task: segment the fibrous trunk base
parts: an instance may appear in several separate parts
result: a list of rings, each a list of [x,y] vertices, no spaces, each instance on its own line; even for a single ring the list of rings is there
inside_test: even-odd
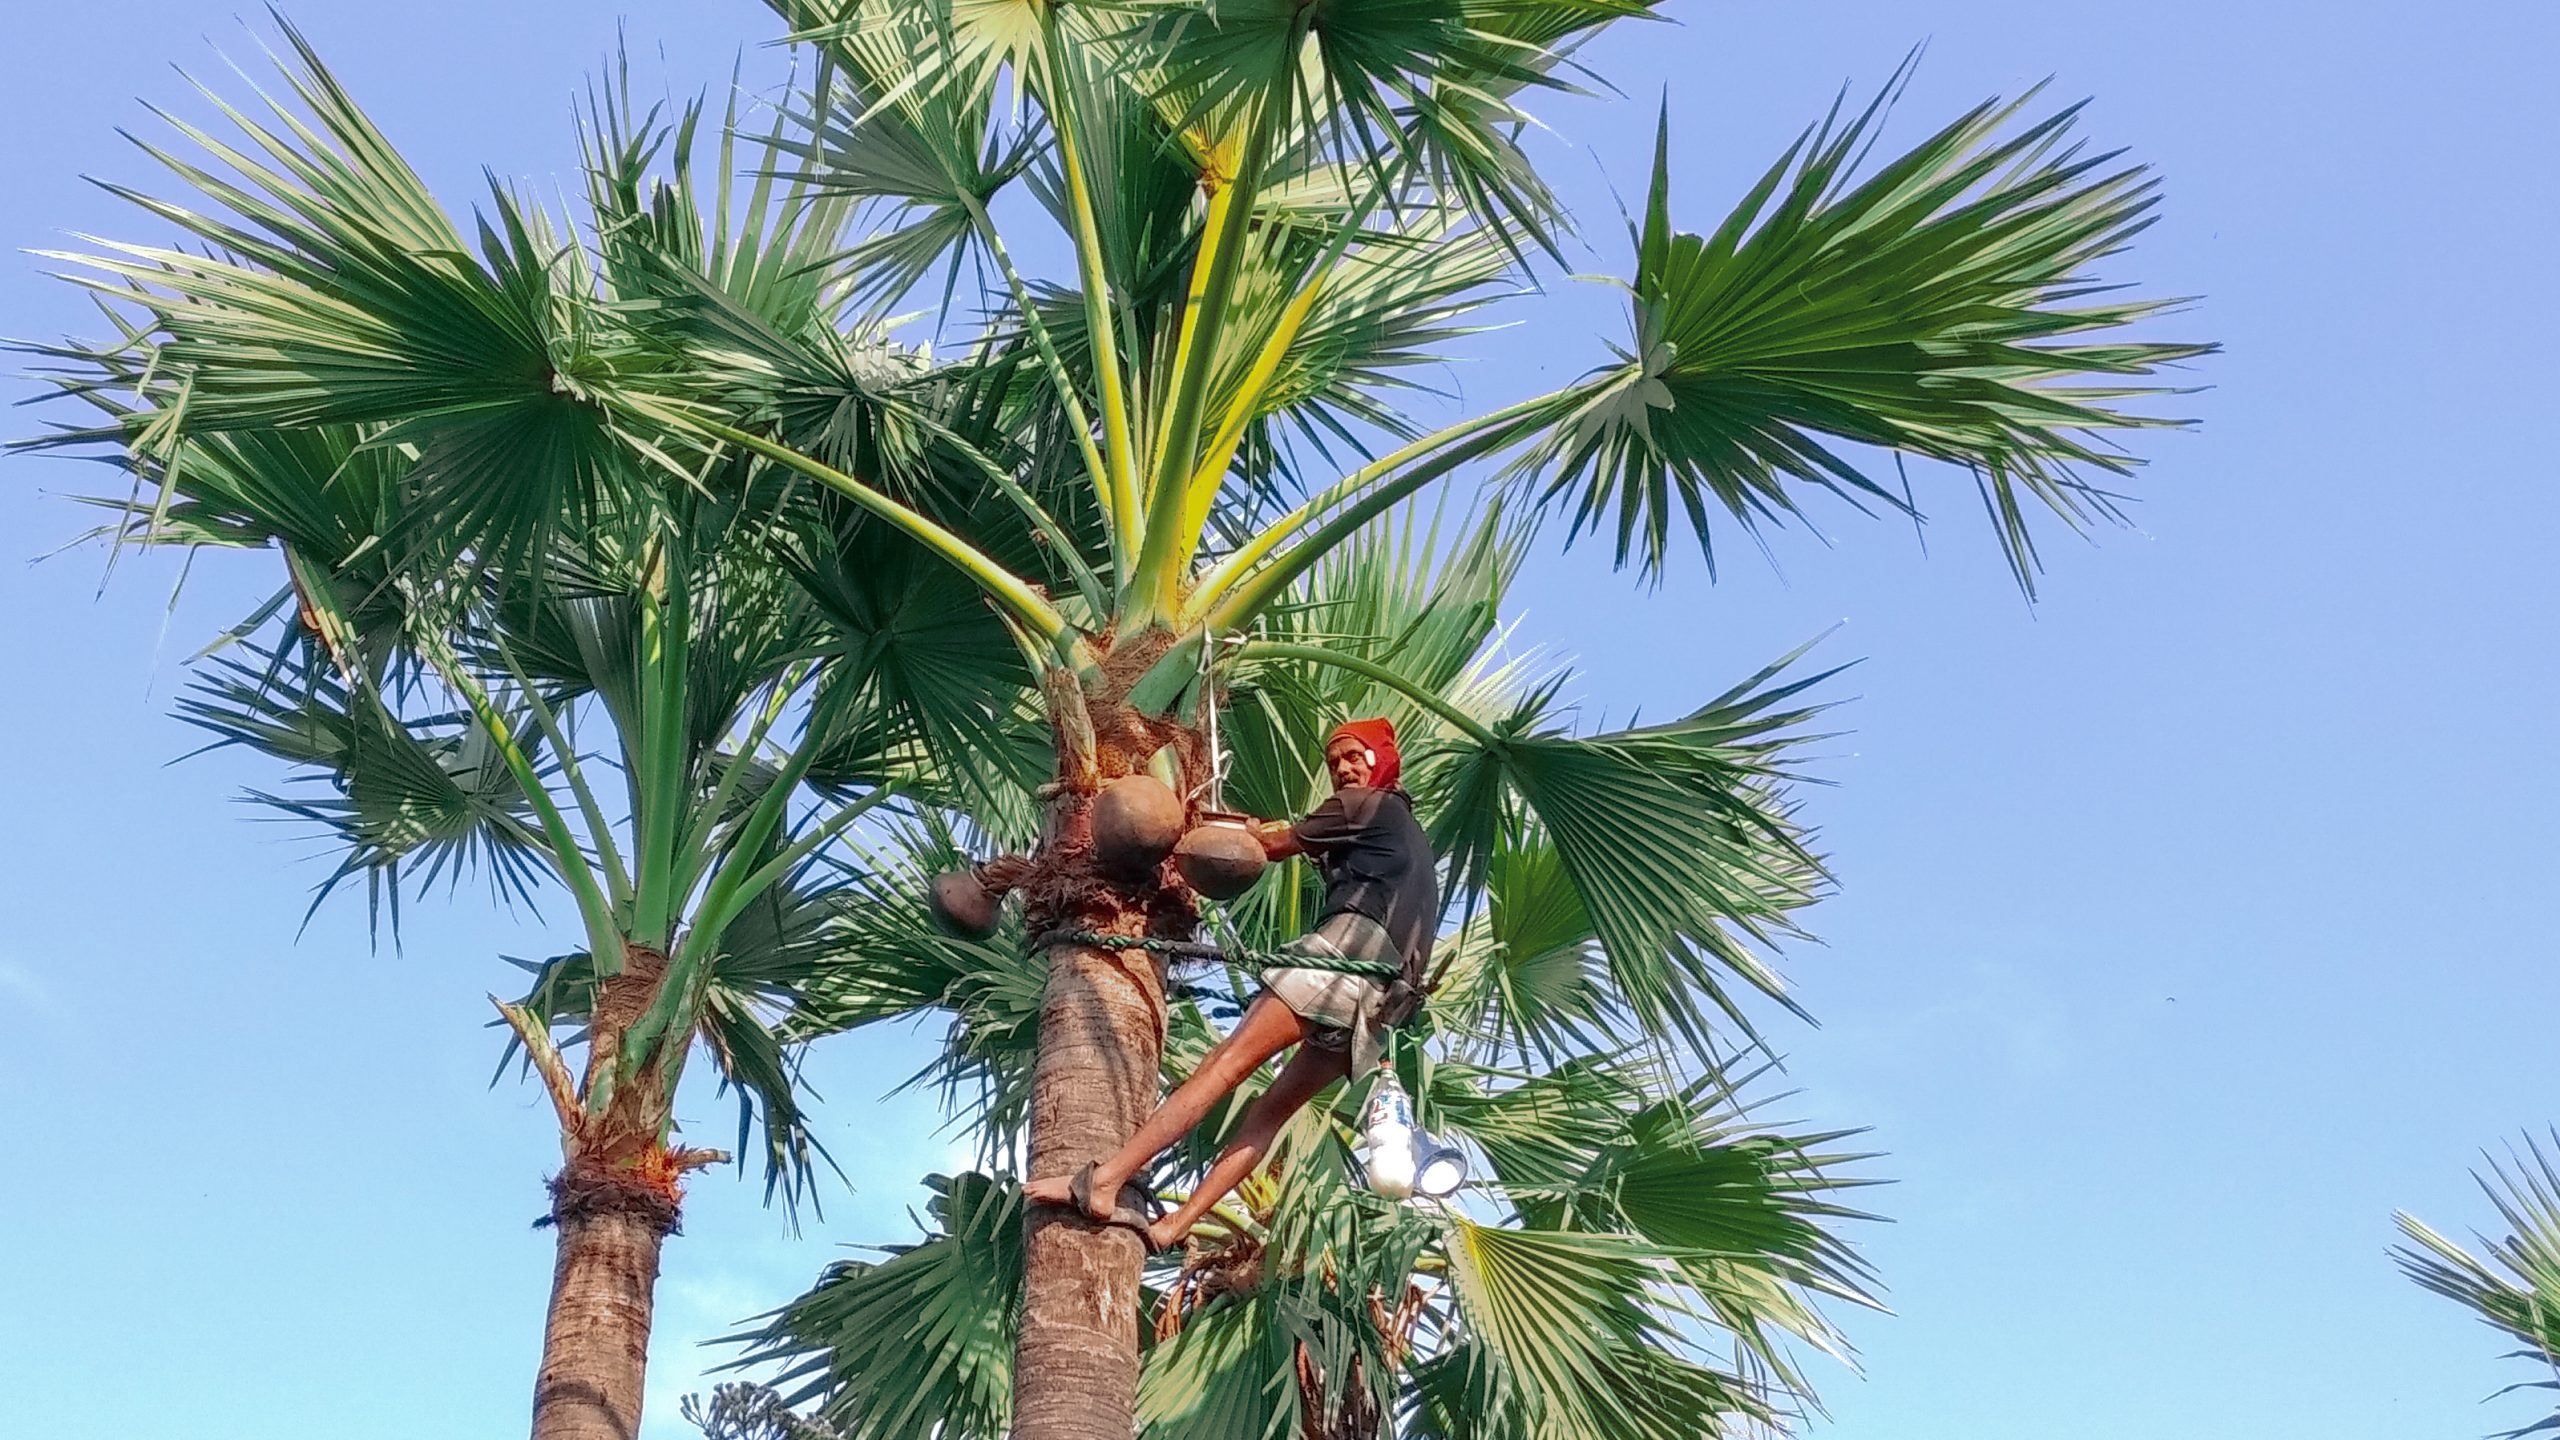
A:
[[[574,1160],[552,1183],[558,1248],[541,1364],[534,1396],[532,1440],[635,1440],[639,1430],[656,1280],[663,1242],[675,1230],[679,1211],[671,1181],[621,1167]]]

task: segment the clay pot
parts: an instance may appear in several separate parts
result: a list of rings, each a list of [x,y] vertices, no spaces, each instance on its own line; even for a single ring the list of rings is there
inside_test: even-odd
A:
[[[1182,837],[1174,852],[1177,867],[1190,887],[1207,898],[1223,901],[1233,899],[1252,887],[1268,864],[1261,842],[1243,825],[1230,822],[1213,822],[1194,828]]]
[[[961,938],[977,940],[992,936],[998,927],[1002,894],[991,890],[970,870],[960,870],[937,875],[929,884],[929,902],[934,917],[945,930]]]
[[[1171,788],[1152,776],[1140,774],[1116,779],[1101,789],[1092,806],[1091,815],[1095,857],[1103,869],[1124,878],[1137,879],[1149,875],[1171,853],[1184,828],[1184,807]]]

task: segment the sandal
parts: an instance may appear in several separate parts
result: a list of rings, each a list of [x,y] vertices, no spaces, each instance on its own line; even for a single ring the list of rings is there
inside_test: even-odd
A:
[[[1096,1212],[1091,1192],[1093,1178],[1099,1162],[1087,1162],[1076,1171],[1069,1184],[1074,1209],[1093,1225],[1128,1229],[1146,1242],[1153,1222],[1165,1213],[1155,1196],[1133,1182],[1122,1187],[1119,1206],[1107,1214]],[[1133,1194],[1137,1203],[1128,1203]],[[1150,1242],[1149,1251],[1156,1249]]]

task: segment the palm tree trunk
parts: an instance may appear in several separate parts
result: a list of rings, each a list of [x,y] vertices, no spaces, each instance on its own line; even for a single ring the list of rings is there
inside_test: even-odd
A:
[[[1043,678],[1057,739],[1057,789],[1023,900],[1032,934],[1059,927],[1107,935],[1191,935],[1199,909],[1169,864],[1154,876],[1113,876],[1095,868],[1091,803],[1101,781],[1136,773],[1168,745],[1182,774],[1206,774],[1202,733],[1126,706],[1128,690],[1170,647],[1170,632],[1148,630],[1115,643],[1098,687],[1083,689],[1061,671]],[[1024,1297],[1014,1345],[1014,1440],[1131,1440],[1137,1433],[1137,1356],[1142,1242],[1127,1229],[1097,1226],[1051,1207],[1032,1207],[1024,1218]],[[1091,945],[1051,945],[1048,987],[1039,1004],[1039,1057],[1032,1067],[1032,1147],[1028,1179],[1062,1176],[1121,1147],[1156,1103],[1165,1052],[1165,971],[1150,951],[1104,951]]]
[[[639,1429],[656,1278],[664,1239],[677,1228],[678,1204],[663,1191],[615,1167],[575,1161],[552,1182],[558,1249],[541,1361],[534,1396],[532,1440],[635,1440]]]
[[[664,1143],[672,1108],[662,1070],[647,1065],[620,1086],[602,1111],[588,1111],[584,1103],[619,1059],[627,1032],[656,996],[669,966],[666,955],[654,948],[630,945],[621,970],[601,983],[590,1013],[588,1068],[576,1101],[561,1104],[567,1162],[550,1183],[558,1247],[533,1413],[532,1440],[636,1440],[639,1431],[657,1278],[664,1241],[679,1228],[682,1176],[688,1170],[721,1158],[717,1152],[670,1148]]]
[[[1127,1229],[1091,1227],[1058,1210],[1035,1207],[1026,1218],[1026,1293],[1016,1348],[1013,1440],[1131,1440],[1138,1373],[1141,1242]],[[1163,1037],[1163,994],[1159,969],[1144,952],[1062,947],[1054,951],[1043,1007],[1032,1100],[1030,1176],[1063,1175],[1121,1145],[1156,1102]]]
[[[1139,1361],[1142,1242],[1125,1228],[1094,1226],[1063,1211],[1035,1206],[1025,1218],[1026,1287],[1015,1352],[1012,1440],[1132,1440]],[[1151,952],[1058,945],[1050,953],[1031,1096],[1029,1178],[1060,1177],[1119,1148],[1157,1103],[1166,1018],[1163,969]],[[1060,703],[1083,710],[1079,724],[1059,724],[1061,792],[1053,802],[1024,907],[1035,934],[1054,925],[1112,935],[1189,936],[1197,914],[1192,895],[1165,871],[1136,881],[1094,869],[1089,801],[1098,781],[1138,771],[1160,746],[1173,745],[1187,773],[1201,773],[1202,738],[1176,724],[1139,716],[1120,702],[1126,688],[1166,647],[1159,632],[1121,643],[1107,663],[1116,681],[1086,711],[1072,689],[1052,697],[1053,720]]]

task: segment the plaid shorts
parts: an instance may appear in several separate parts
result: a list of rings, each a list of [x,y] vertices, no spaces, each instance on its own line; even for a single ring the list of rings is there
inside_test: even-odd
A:
[[[1375,1066],[1378,1054],[1377,1019],[1388,991],[1378,978],[1331,969],[1274,964],[1261,972],[1262,984],[1308,1025],[1307,1045],[1315,1049],[1350,1054],[1355,1075]],[[1395,945],[1383,926],[1372,918],[1352,912],[1341,912],[1325,917],[1314,930],[1281,948],[1280,955],[1295,953],[1322,960],[1356,960],[1401,964]]]

